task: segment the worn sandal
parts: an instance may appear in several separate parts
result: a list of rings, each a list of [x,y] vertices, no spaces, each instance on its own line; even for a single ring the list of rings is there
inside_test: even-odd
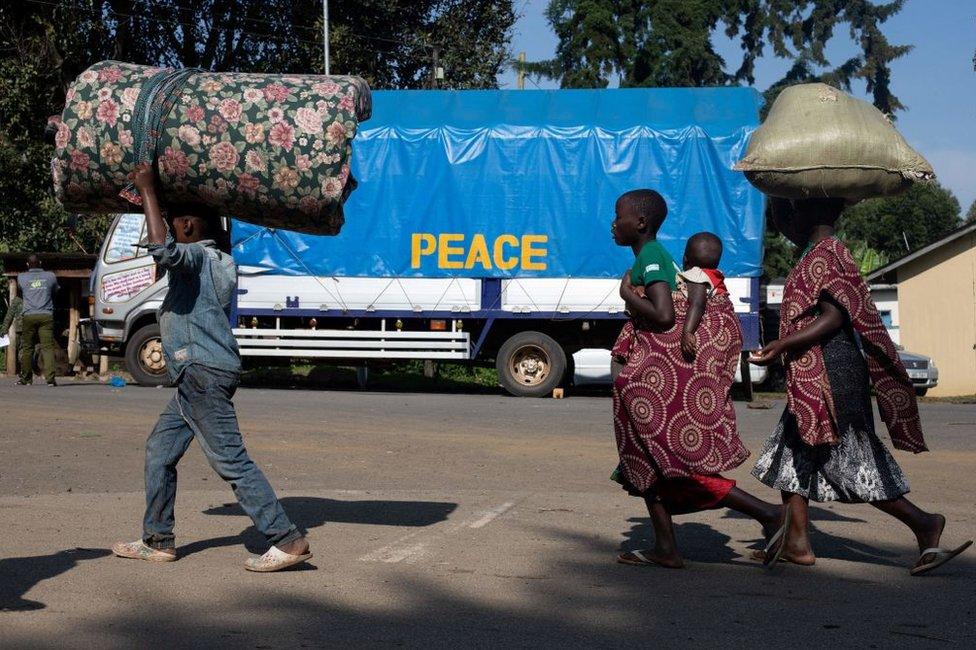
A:
[[[910,570],[910,575],[915,576],[922,575],[942,565],[951,560],[966,550],[974,543],[971,539],[955,549],[949,550],[936,547],[928,548],[921,552],[918,561]],[[928,556],[934,556],[930,561],[924,562],[922,560]]]
[[[648,555],[644,551],[638,550],[633,550],[621,554],[617,556],[617,562],[621,564],[636,566],[656,566],[674,569],[683,568],[683,563],[679,566],[671,565],[663,563]]]
[[[175,553],[168,553],[148,546],[141,539],[133,542],[120,542],[115,544],[112,548],[112,552],[117,556],[123,558],[144,560],[154,562],[172,562],[178,559]]]
[[[273,572],[308,561],[312,556],[311,552],[300,555],[293,555],[280,550],[277,546],[272,546],[265,554],[259,557],[252,557],[247,559],[245,563],[245,569],[249,571],[258,572]]]
[[[791,522],[791,508],[784,506],[783,517],[783,523],[768,539],[762,554],[761,558],[764,568],[770,568],[780,559],[786,544],[786,538]]]

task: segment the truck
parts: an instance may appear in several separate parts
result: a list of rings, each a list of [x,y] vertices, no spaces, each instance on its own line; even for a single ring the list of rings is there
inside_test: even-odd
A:
[[[231,249],[238,267],[238,288],[230,319],[243,359],[249,363],[302,359],[361,368],[397,360],[447,361],[496,366],[499,384],[515,396],[544,396],[574,376],[574,361],[589,351],[610,349],[626,317],[618,291],[621,276],[633,263],[633,252],[614,245],[610,231],[616,197],[629,189],[656,188],[669,204],[669,214],[657,237],[678,261],[688,236],[703,229],[717,234],[725,244],[722,266],[742,326],[745,350],[759,345],[759,291],[764,223],[763,198],[731,165],[741,157],[758,121],[759,95],[750,88],[675,89],[422,91],[375,91],[373,118],[361,126],[354,142],[352,173],[359,185],[345,204],[345,225],[337,237],[318,237],[227,219]],[[84,330],[89,344],[104,353],[123,356],[135,381],[149,386],[167,381],[156,313],[167,287],[141,243],[147,234],[142,213],[118,214],[104,242],[91,281],[92,320]]]

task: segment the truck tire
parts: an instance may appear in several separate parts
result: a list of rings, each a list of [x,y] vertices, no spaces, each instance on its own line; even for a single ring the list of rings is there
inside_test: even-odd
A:
[[[555,340],[541,332],[527,331],[515,334],[502,345],[496,357],[496,366],[499,382],[512,395],[520,397],[541,397],[549,395],[562,382],[567,366],[567,360],[565,352]]]
[[[158,386],[166,383],[168,376],[162,349],[159,324],[153,323],[141,328],[131,337],[126,347],[125,358],[126,367],[136,383],[146,386]]]

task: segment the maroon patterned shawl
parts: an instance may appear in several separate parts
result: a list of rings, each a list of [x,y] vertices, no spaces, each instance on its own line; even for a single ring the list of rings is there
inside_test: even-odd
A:
[[[678,291],[673,294],[676,324],[664,334],[638,330],[629,321],[624,327],[613,350],[614,356],[626,358],[625,366],[615,382],[613,394],[614,428],[621,464],[629,482],[640,491],[646,491],[661,477],[669,478],[699,474],[713,474],[738,467],[749,455],[737,433],[734,407],[729,393],[740,356],[742,338],[738,320],[728,295],[714,295],[708,299],[704,316],[696,333],[698,352],[692,361],[685,360],[680,349],[681,332],[688,306],[686,298]]]
[[[818,300],[825,293],[845,309],[854,329],[859,333],[881,416],[886,424],[895,448],[919,453],[926,450],[913,386],[870,296],[869,291],[849,250],[835,237],[827,237],[813,246],[790,273],[784,288],[779,337],[783,338],[808,326],[816,317]],[[814,344],[811,348],[786,354],[788,407],[797,420],[800,436],[808,445],[835,444],[839,441],[833,399],[820,344]]]

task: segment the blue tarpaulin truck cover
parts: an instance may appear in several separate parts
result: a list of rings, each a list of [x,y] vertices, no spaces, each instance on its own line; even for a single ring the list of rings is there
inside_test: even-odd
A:
[[[758,126],[759,95],[750,88],[683,88],[526,91],[376,91],[372,119],[361,127],[354,142],[352,171],[359,184],[345,205],[346,223],[338,237],[317,237],[267,229],[240,222],[234,222],[234,255],[239,265],[274,274],[369,277],[545,277],[618,278],[633,262],[633,253],[614,244],[610,232],[615,199],[627,189],[656,188],[668,202],[669,214],[658,237],[679,262],[686,238],[702,229],[716,233],[726,245],[721,267],[728,276],[759,276],[762,270],[763,198],[732,165],[744,155],[749,137]]]

